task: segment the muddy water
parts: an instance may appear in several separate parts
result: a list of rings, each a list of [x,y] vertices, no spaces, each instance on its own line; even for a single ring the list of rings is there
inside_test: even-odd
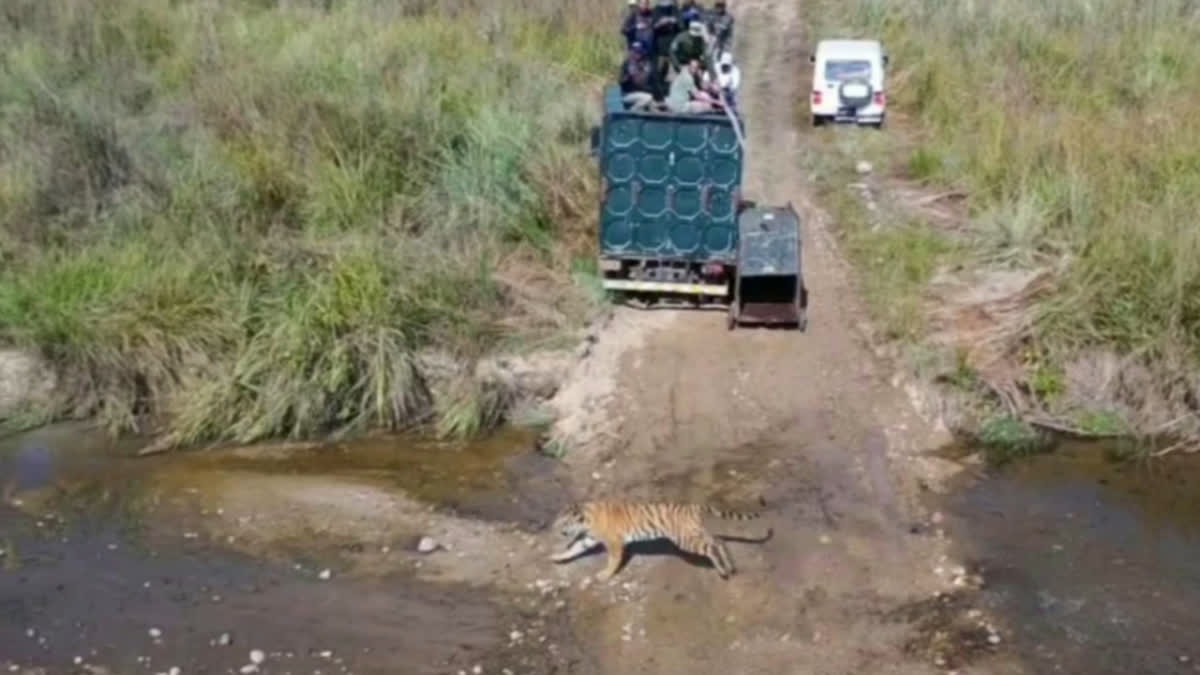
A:
[[[250,650],[261,650],[266,658],[259,672],[455,673],[502,657],[512,664],[537,664],[537,658],[520,655],[507,645],[510,626],[526,624],[537,610],[498,593],[460,585],[424,583],[401,572],[362,578],[335,576],[327,579],[284,561],[253,558],[179,530],[173,535],[143,528],[148,488],[170,476],[201,477],[221,466],[233,474],[324,476],[341,481],[386,482],[445,508],[516,520],[541,521],[546,507],[511,495],[550,492],[527,489],[526,482],[553,486],[552,460],[531,453],[530,438],[517,430],[476,445],[458,446],[392,438],[311,448],[277,447],[136,459],[127,456],[132,447],[110,444],[93,434],[66,425],[0,441],[0,550],[0,668],[43,668],[50,672],[77,672],[95,664],[117,673],[157,672],[210,673],[238,672],[250,663]],[[320,565],[336,556],[315,537],[304,562]],[[414,550],[390,555],[416,557]]]
[[[195,490],[193,502],[217,509],[215,496],[263,492],[260,504],[295,494],[276,491],[295,482],[306,496],[332,486],[360,485],[404,495],[470,519],[522,524],[535,531],[563,501],[568,488],[556,462],[531,452],[531,436],[515,430],[465,447],[395,437],[321,446],[274,445],[143,459],[129,458],[130,446],[113,445],[73,427],[54,427],[0,442],[0,665],[71,673],[96,663],[118,673],[238,672],[250,662],[250,649],[262,650],[267,658],[259,672],[459,673],[485,663],[485,672],[587,672],[572,654],[574,638],[554,626],[556,614],[507,590],[459,583],[433,583],[411,573],[412,549],[380,554],[380,542],[411,548],[410,533],[382,539],[347,526],[361,558],[373,550],[383,574],[355,575],[338,566],[344,542],[323,534],[280,556],[250,556],[208,538],[190,536],[183,520],[174,531],[145,528],[148,519],[176,521],[159,494]],[[1017,659],[1027,673],[1196,673],[1200,651],[1193,634],[1200,621],[1200,474],[1196,462],[1172,461],[1149,466],[1109,462],[1103,449],[1076,445],[972,479],[938,502],[942,527],[987,581],[982,591],[942,604],[914,608],[911,620],[929,643],[978,652],[946,659],[961,672],[989,673],[989,653]],[[683,496],[753,501],[741,478],[751,467],[729,462],[654,477],[653,484]],[[956,617],[974,606],[997,618],[1002,645],[987,645],[989,635],[969,625],[953,636]],[[516,626],[529,633],[528,625],[549,624],[543,641],[514,649],[507,638]],[[807,517],[827,520],[818,484],[800,500],[814,505]],[[205,492],[234,476],[241,492]],[[367,502],[366,521],[387,520],[375,502]],[[569,655],[542,661],[554,641]],[[315,573],[325,566],[339,571],[326,580]],[[480,568],[501,567],[485,559]]]
[[[1112,462],[1103,447],[1069,443],[1056,453],[1013,464],[963,488],[942,505],[946,511],[948,532],[963,544],[965,557],[981,566],[986,583],[978,601],[1008,622],[1003,631],[1006,650],[1018,653],[1030,673],[1148,674],[1200,673],[1200,644],[1195,637],[1200,621],[1200,464],[1187,460],[1145,464]]]

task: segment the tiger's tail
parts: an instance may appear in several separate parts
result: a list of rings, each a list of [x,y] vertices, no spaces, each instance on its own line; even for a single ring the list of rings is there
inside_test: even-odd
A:
[[[724,520],[743,521],[757,520],[763,516],[762,512],[739,512],[723,510],[707,504],[704,509],[708,513]],[[763,542],[773,537],[773,530],[769,527],[764,530],[752,534],[725,532],[717,535],[722,538],[754,542]]]

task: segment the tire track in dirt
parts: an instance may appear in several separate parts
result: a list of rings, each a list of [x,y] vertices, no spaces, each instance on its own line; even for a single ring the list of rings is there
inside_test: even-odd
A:
[[[723,583],[713,571],[670,555],[633,555],[613,582],[601,587],[590,578],[603,564],[603,552],[553,570],[575,585],[568,606],[574,634],[581,640],[591,672],[618,673],[933,673],[929,664],[905,660],[902,649],[909,627],[881,619],[893,608],[951,586],[932,571],[944,562],[945,540],[908,534],[917,516],[915,480],[931,465],[920,454],[947,441],[920,419],[903,393],[890,385],[870,349],[856,337],[862,315],[845,267],[820,211],[812,203],[798,162],[807,145],[795,126],[795,113],[807,68],[799,6],[792,0],[748,0],[734,4],[748,138],[746,196],[763,204],[793,203],[805,222],[805,274],[811,300],[809,331],[726,330],[723,313],[682,311],[648,329],[643,342],[620,361],[616,398],[606,408],[618,427],[614,444],[567,455],[581,496],[717,500],[736,507],[766,497],[775,537],[764,545],[730,544],[740,574]]]

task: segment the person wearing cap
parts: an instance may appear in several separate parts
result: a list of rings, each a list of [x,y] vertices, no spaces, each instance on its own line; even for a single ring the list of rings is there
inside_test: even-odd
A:
[[[684,65],[693,60],[698,60],[707,71],[709,48],[706,29],[702,22],[697,21],[690,24],[688,31],[679,34],[673,41],[670,48],[670,60],[673,67],[677,72],[684,69]]]
[[[723,52],[730,50],[732,44],[734,25],[734,17],[728,12],[726,0],[717,0],[708,18],[709,33],[713,36],[716,50]]]
[[[621,67],[618,79],[623,101],[628,109],[638,111],[648,109],[654,101],[655,83],[655,75],[652,62],[646,56],[646,48],[643,43],[635,41],[631,46],[627,57]]]
[[[645,55],[648,59],[653,56],[651,52],[655,39],[653,24],[653,11],[649,0],[632,0],[631,5],[631,10],[622,27],[622,32],[626,40],[627,48],[631,48],[634,42],[641,42],[645,48]]]

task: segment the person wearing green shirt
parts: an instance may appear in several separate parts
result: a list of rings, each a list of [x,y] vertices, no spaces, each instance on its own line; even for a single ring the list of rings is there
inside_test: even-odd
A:
[[[675,37],[670,46],[669,55],[673,69],[677,71],[683,70],[686,63],[692,60],[699,60],[707,67],[709,47],[705,25],[700,21],[691,22],[688,31],[680,33]]]

